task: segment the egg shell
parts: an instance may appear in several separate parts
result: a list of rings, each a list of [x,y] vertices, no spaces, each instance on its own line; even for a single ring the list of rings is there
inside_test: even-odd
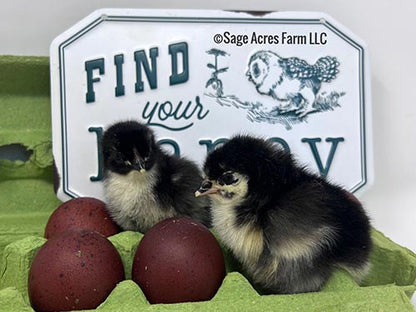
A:
[[[203,225],[189,218],[182,217],[167,219],[158,223],[147,232],[139,243],[134,257],[132,271],[132,278],[141,288],[150,303],[171,303],[209,300],[214,296],[221,284],[225,275],[225,267],[224,258],[220,247],[214,235]]]
[[[357,204],[361,205],[361,203],[356,196],[352,193],[348,191],[345,191],[347,198]]]
[[[121,258],[116,249],[107,238],[94,231],[82,229],[80,230],[69,230],[48,240],[39,250],[34,258],[29,271],[28,284],[28,292],[31,305],[37,311],[62,311],[86,309],[93,309],[103,302],[116,285],[124,279],[124,270]]]
[[[58,234],[71,229],[90,229],[98,232],[107,237],[114,235],[120,232],[121,230],[111,218],[103,201],[89,197],[78,197],[80,198],[75,198],[61,204],[51,215],[47,223],[44,236],[48,239]]]

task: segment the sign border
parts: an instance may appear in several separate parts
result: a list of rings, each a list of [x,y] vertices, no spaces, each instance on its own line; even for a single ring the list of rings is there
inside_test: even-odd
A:
[[[349,190],[354,193],[360,191],[366,184],[370,183],[368,167],[369,159],[369,154],[367,148],[368,130],[369,125],[366,122],[366,112],[369,108],[366,105],[366,99],[369,95],[365,93],[365,86],[369,77],[366,76],[366,57],[363,45],[346,34],[331,22],[329,17],[322,13],[316,12],[305,14],[316,17],[302,18],[291,18],[244,16],[246,17],[228,16],[220,17],[198,16],[179,16],[135,15],[130,15],[128,10],[126,15],[116,14],[110,14],[111,11],[121,11],[109,9],[108,14],[106,9],[96,11],[84,19],[84,21],[91,21],[80,29],[59,43],[58,48],[59,80],[60,122],[61,154],[62,184],[60,187],[65,195],[71,198],[81,196],[70,189],[68,177],[67,115],[66,111],[65,66],[65,48],[90,31],[104,22],[143,22],[166,23],[205,23],[218,24],[222,23],[235,24],[320,24],[324,26],[329,30],[353,47],[358,50],[359,56],[359,80],[360,112],[360,136],[361,180]],[[78,25],[77,24],[65,33],[55,39],[51,46],[51,57],[57,51],[54,50],[55,42]],[[157,10],[144,10],[143,13],[165,13],[167,11]],[[277,12],[270,14],[297,14],[306,12]],[[222,14],[230,12],[217,11]],[[53,70],[51,67],[51,76],[53,77]],[[130,12],[136,12],[141,10],[134,10]],[[213,12],[209,10],[205,12]]]

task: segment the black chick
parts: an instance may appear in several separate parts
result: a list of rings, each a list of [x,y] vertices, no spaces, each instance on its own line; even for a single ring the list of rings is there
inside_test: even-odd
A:
[[[358,281],[364,277],[370,268],[368,259],[371,245],[369,220],[358,200],[346,191],[309,172],[294,161],[292,156],[268,141],[248,136],[238,136],[231,139],[208,155],[204,165],[205,179],[195,196],[210,195],[212,202],[211,208],[213,228],[223,242],[241,263],[244,271],[257,288],[267,293],[293,293],[318,291],[328,279],[334,267],[344,268]]]
[[[135,121],[127,121],[117,123],[109,127],[103,134],[102,143],[104,170],[104,187],[107,206],[110,214],[116,223],[124,230],[138,231],[144,233],[160,220],[175,216],[188,216],[202,223],[207,227],[211,226],[210,206],[209,199],[205,201],[199,201],[194,197],[193,192],[200,184],[202,180],[200,171],[194,163],[184,158],[169,155],[156,144],[153,131],[147,126]]]
[[[323,82],[330,82],[337,77],[339,63],[335,57],[328,56],[319,58],[314,65],[310,65],[306,61],[296,57],[284,58],[271,51],[260,50],[251,56],[248,65],[248,70],[246,74],[249,80],[254,83],[256,89],[259,93],[271,96],[276,100],[283,101],[284,106],[279,105],[280,112],[288,112],[294,110],[299,117],[303,117],[314,110],[314,106],[317,94],[320,89]]]

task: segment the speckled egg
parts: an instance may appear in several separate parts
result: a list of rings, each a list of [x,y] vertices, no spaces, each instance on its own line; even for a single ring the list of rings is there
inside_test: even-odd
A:
[[[167,219],[158,223],[147,232],[139,243],[134,257],[132,271],[132,278],[141,288],[150,303],[170,303],[209,300],[215,295],[225,275],[225,265],[222,251],[215,237],[205,226],[189,218],[181,217]]]
[[[30,268],[28,280],[28,292],[31,305],[37,311],[62,311],[88,309],[93,309],[103,302],[116,285],[124,279],[124,270],[121,258],[117,251],[110,241],[99,233],[91,230],[83,229],[79,230],[70,230],[49,239],[39,250],[35,256]]]
[[[89,197],[82,197],[78,198],[75,198],[61,204],[52,214],[49,219],[45,229],[45,238],[49,239],[55,235],[71,229],[90,229],[98,232],[107,237],[119,233],[121,230],[111,218],[106,209],[105,203],[103,201]]]

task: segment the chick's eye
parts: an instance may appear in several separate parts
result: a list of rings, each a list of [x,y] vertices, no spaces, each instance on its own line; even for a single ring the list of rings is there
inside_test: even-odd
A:
[[[235,177],[233,173],[227,172],[222,175],[218,181],[221,184],[229,185],[234,184],[238,182],[238,178]]]
[[[259,77],[260,73],[260,70],[257,63],[254,64],[252,70],[253,68],[253,73],[256,78]]]

